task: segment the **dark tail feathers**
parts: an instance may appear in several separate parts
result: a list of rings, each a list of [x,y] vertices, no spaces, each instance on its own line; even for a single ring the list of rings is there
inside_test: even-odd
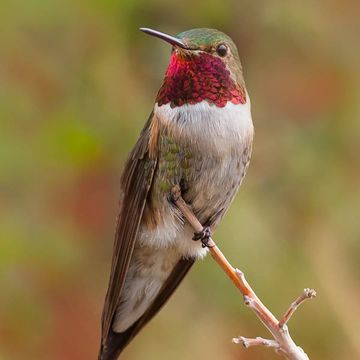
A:
[[[117,360],[119,356],[124,349],[138,332],[138,324],[141,319],[140,319],[135,323],[123,333],[115,333],[111,328],[105,342],[101,344],[98,360]]]

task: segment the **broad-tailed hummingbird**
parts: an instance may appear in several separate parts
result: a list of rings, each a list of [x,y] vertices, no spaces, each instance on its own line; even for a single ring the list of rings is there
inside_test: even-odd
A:
[[[157,94],[154,107],[125,165],[121,179],[121,199],[116,231],[110,279],[102,317],[102,335],[99,360],[115,360],[124,348],[148,321],[157,313],[177,287],[196,259],[203,257],[207,253],[206,240],[222,218],[236,194],[249,165],[253,136],[253,126],[251,117],[249,96],[246,90],[242,69],[237,49],[231,38],[218,30],[202,28],[194,29],[172,36],[147,28],[141,28],[143,32],[161,39],[172,45],[170,61],[163,83]],[[183,197],[204,227],[203,232],[195,234],[171,199],[171,188],[179,185]]]

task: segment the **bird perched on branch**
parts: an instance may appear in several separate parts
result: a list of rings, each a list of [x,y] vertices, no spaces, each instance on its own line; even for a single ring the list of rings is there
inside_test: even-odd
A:
[[[207,252],[207,240],[224,215],[233,199],[246,173],[250,159],[253,135],[249,96],[246,89],[237,49],[231,38],[218,30],[201,28],[191,30],[172,36],[151,29],[141,28],[145,33],[159,38],[172,45],[170,61],[163,83],[157,95],[154,107],[126,163],[121,179],[121,199],[116,231],[110,279],[102,316],[102,335],[99,360],[116,360],[124,348],[142,328],[160,309],[177,287],[196,259],[203,257]],[[195,234],[171,199],[171,190],[175,185],[180,187],[182,195],[204,227],[202,232]]]

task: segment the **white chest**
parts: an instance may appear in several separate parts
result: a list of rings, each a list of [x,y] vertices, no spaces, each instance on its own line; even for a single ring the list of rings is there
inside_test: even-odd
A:
[[[253,133],[253,128],[250,105],[250,100],[247,94],[247,103],[235,105],[229,101],[226,106],[222,108],[212,105],[205,101],[192,105],[184,105],[180,107],[171,108],[169,104],[160,106],[155,105],[154,113],[162,125],[166,126],[173,134],[175,138],[180,138],[201,151],[206,151],[212,154],[222,156],[231,150],[241,147]]]

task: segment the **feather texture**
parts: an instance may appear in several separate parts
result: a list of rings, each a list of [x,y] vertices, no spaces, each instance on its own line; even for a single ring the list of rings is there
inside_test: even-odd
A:
[[[156,166],[157,160],[154,154],[150,157],[148,146],[150,135],[150,125],[152,120],[153,114],[151,114],[140,136],[140,137],[125,166],[121,180],[122,198],[119,215],[117,221],[110,279],[105,301],[102,318],[102,344],[105,344],[112,324],[113,318],[117,308],[134,247],[149,190],[152,183]]]

